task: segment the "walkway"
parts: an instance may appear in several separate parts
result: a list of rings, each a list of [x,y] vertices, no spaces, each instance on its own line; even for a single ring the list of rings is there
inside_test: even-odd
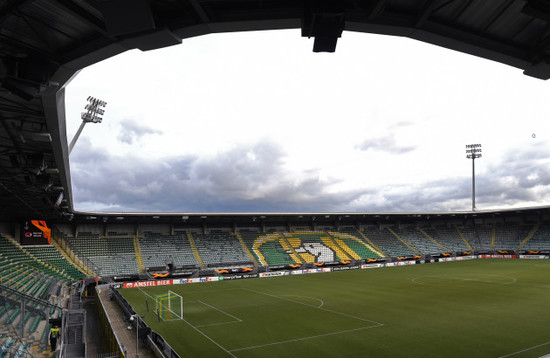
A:
[[[128,330],[128,325],[121,308],[114,300],[110,300],[108,296],[108,289],[99,290],[99,297],[105,308],[109,320],[114,331],[120,342],[127,350],[126,357],[136,357],[136,333],[134,328]],[[139,341],[138,352],[140,358],[154,358],[153,354],[145,345],[142,341]]]

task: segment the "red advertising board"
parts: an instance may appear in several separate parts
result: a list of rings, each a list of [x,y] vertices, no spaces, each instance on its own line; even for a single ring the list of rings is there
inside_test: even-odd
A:
[[[165,280],[145,281],[141,281],[124,283],[123,286],[125,288],[130,288],[147,287],[158,286],[171,285],[173,284],[173,280],[169,279],[171,280]]]

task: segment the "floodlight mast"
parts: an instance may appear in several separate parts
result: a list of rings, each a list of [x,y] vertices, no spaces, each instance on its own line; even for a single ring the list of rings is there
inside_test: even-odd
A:
[[[82,112],[81,115],[82,122],[77,132],[71,142],[69,146],[69,156],[72,150],[82,131],[86,123],[102,123],[102,117],[101,117],[104,113],[104,107],[108,104],[104,101],[97,99],[93,97],[89,96],[87,99],[88,103],[85,107],[86,112]]]
[[[469,144],[471,145],[466,145],[466,149],[467,159],[472,159],[472,211],[476,211],[475,200],[475,159],[480,158],[482,157],[482,153],[481,144]]]

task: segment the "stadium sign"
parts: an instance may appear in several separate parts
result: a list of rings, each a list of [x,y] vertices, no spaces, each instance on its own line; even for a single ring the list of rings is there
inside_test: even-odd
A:
[[[123,286],[125,288],[133,288],[144,287],[159,286],[170,285],[174,284],[174,280],[156,280],[154,281],[141,281],[124,283]]]
[[[333,267],[332,270],[335,271],[352,270],[359,269],[360,267],[359,265],[355,265],[353,266],[345,266]]]
[[[279,271],[275,272],[264,272],[259,274],[259,277],[263,278],[268,277],[284,276],[289,275],[289,272],[287,271]]]
[[[47,225],[46,221],[42,220],[26,220],[21,227],[20,243],[23,245],[46,245],[51,243],[51,230]]]
[[[383,263],[376,263],[374,264],[365,264],[361,265],[361,269],[365,269],[376,268],[384,267],[386,265]]]

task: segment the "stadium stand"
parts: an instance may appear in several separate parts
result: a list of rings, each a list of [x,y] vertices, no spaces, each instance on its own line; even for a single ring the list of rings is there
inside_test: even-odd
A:
[[[126,274],[136,274],[145,270],[164,270],[169,262],[179,269],[200,269],[252,265],[271,266],[331,261],[367,259],[385,257],[398,257],[425,254],[435,255],[444,252],[461,252],[475,250],[486,250],[547,249],[548,225],[499,223],[482,225],[392,226],[381,227],[363,226],[360,231],[353,227],[347,227],[341,230],[316,231],[299,228],[289,232],[272,230],[267,234],[252,230],[242,230],[237,233],[221,230],[214,230],[204,233],[193,231],[176,231],[172,234],[146,231],[136,236],[127,233],[111,232],[106,236],[90,232],[80,232],[77,237],[62,234],[76,255],[84,261],[89,261],[100,268],[102,276]],[[44,250],[30,246],[26,252],[16,251],[9,254],[22,260],[30,260],[32,255],[47,268],[59,268],[54,272],[70,281],[84,276],[53,247]],[[0,268],[9,264],[5,255],[0,260]],[[8,246],[3,251],[10,253]]]
[[[376,245],[380,247],[387,255],[391,257],[404,256],[416,255],[417,253],[394,236],[390,230],[390,228],[384,228],[380,229],[372,227],[364,227],[362,230],[363,234]]]
[[[356,259],[359,258],[365,259],[372,258],[376,258],[383,257],[382,253],[368,243],[367,243],[360,239],[361,235],[344,232],[337,232],[329,231],[328,233],[333,239],[336,242],[342,247],[346,246],[350,249],[352,253],[352,258]],[[357,256],[353,256],[353,252],[355,255]]]
[[[24,249],[35,257],[46,263],[58,269],[63,273],[67,274],[73,280],[81,279],[86,276],[73,265],[57,250],[55,246],[51,245],[41,245],[31,246],[27,245]]]
[[[416,227],[412,227],[408,226],[410,227],[399,228],[393,230],[404,240],[415,248],[419,253],[424,254],[436,254],[442,252],[447,252],[450,250],[445,247],[438,242],[430,236],[429,237],[420,229]]]
[[[242,231],[241,236],[247,247],[255,256],[260,264],[265,266],[270,265],[283,265],[300,263],[301,261],[293,254],[287,249],[283,247],[282,239],[278,232],[266,234],[261,234],[257,232],[249,231]]]
[[[104,276],[126,274],[134,274],[139,272],[138,264],[136,260],[136,255],[133,237],[126,236],[112,237],[102,237],[98,234],[90,233],[79,233],[78,237],[67,236],[67,239],[77,255],[81,255],[87,258],[101,269],[100,275]]]
[[[474,250],[490,250],[494,235],[494,225],[464,225],[462,226],[457,226],[457,230],[464,236],[466,240],[470,243]]]
[[[434,226],[426,227],[421,228],[430,236],[435,239],[451,252],[458,251],[469,251],[473,249],[469,242],[462,237],[460,232],[454,226],[450,227],[442,225],[438,226]]]
[[[184,232],[177,232],[173,235],[164,234],[149,232],[144,232],[143,237],[139,237],[139,242],[143,263],[146,269],[159,268],[165,268],[167,260],[173,261],[174,265],[187,268],[198,268],[199,265],[192,251],[191,246]]]
[[[190,230],[175,230],[167,226],[156,232],[128,229],[134,233],[97,228],[90,225],[83,227],[90,231],[78,231],[75,237],[68,230],[55,230],[54,245],[21,245],[8,235],[0,235],[0,283],[4,294],[0,299],[0,338],[0,342],[13,356],[31,347],[41,347],[45,352],[50,325],[49,319],[61,316],[63,307],[67,306],[67,285],[87,277],[72,262],[88,262],[99,267],[100,278],[117,280],[116,276],[136,275],[147,271],[181,269],[182,277],[201,277],[212,274],[214,268],[225,268],[251,266],[272,266],[268,268],[259,268],[259,272],[291,267],[301,264],[310,269],[318,263],[331,262],[335,265],[357,265],[357,260],[383,258],[391,260],[420,255],[435,255],[476,251],[481,252],[505,250],[550,250],[550,223],[493,222],[476,224],[458,224],[419,225],[412,223],[408,225],[363,225],[332,228],[319,225],[317,231],[303,226],[273,226],[265,230],[243,229],[235,231],[194,227]],[[14,329],[23,329],[26,339],[11,341]],[[28,301],[23,312],[20,301]],[[148,229],[156,229],[153,224],[142,226]],[[57,243],[68,244],[62,248]],[[67,255],[65,248],[72,254]]]
[[[531,238],[525,244],[521,249],[528,250],[550,250],[550,224],[541,224]]]
[[[83,277],[82,273],[63,258],[54,246],[45,245],[39,246],[21,246],[5,235],[0,235],[0,290],[2,294],[0,298],[0,337],[5,337],[1,350],[2,356],[19,357],[25,357],[31,347],[34,351],[47,352],[48,347],[49,319],[58,319],[62,316],[63,310],[68,304],[68,283]]]
[[[218,231],[205,234],[192,233],[194,241],[200,256],[207,267],[223,267],[243,265],[249,265],[252,263],[247,255],[244,251],[238,239],[232,234],[222,231]]]
[[[497,250],[514,250],[519,247],[522,242],[529,236],[530,232],[535,229],[534,225],[505,224],[501,224],[499,225],[495,225],[495,233],[494,240],[491,248]]]

